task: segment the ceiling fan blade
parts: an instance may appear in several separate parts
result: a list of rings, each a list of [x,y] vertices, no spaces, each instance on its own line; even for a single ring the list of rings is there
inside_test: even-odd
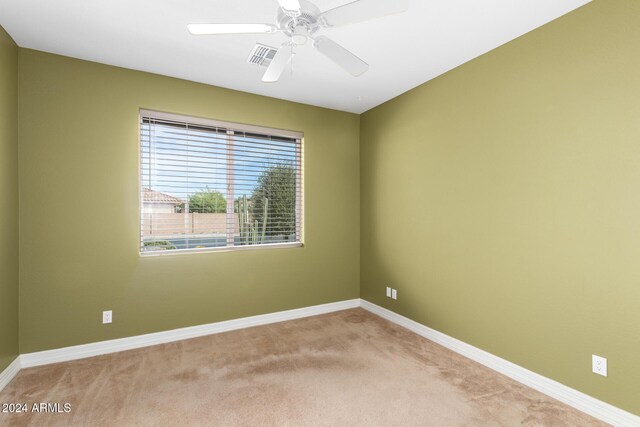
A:
[[[196,35],[208,35],[231,34],[242,34],[265,33],[272,33],[277,31],[277,27],[275,25],[267,24],[245,23],[237,24],[223,24],[213,23],[211,24],[188,24],[187,27],[191,34]]]
[[[320,36],[314,39],[314,47],[320,52],[326,56],[338,65],[354,76],[359,76],[366,72],[369,68],[368,64],[349,51],[332,40],[324,36]]]
[[[262,78],[262,82],[277,82],[291,59],[291,52],[288,43],[284,43],[276,53]]]
[[[278,2],[281,8],[287,11],[299,11],[301,7],[299,1],[300,0],[278,0]]]
[[[409,0],[357,0],[350,3],[329,10],[320,15],[325,26],[334,27],[361,22],[385,16],[404,12],[408,10],[409,4]]]

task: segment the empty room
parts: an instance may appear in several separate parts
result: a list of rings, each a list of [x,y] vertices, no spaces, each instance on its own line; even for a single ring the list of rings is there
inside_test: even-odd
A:
[[[0,0],[0,426],[640,426],[640,0]]]

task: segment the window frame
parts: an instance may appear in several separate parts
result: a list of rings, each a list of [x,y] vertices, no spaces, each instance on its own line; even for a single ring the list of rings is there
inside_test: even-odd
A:
[[[305,246],[304,241],[304,138],[303,132],[226,121],[182,114],[164,112],[139,108],[137,131],[138,131],[138,227],[139,232],[138,245],[138,252],[141,257],[148,257],[191,254],[196,253],[225,252],[270,249],[300,248]],[[230,246],[228,241],[226,246],[203,248],[178,249],[159,251],[143,251],[144,243],[142,210],[143,206],[142,191],[142,172],[143,168],[142,149],[142,124],[144,118],[182,122],[190,124],[208,126],[227,129],[227,134],[232,136],[234,131],[260,134],[278,137],[293,138],[297,140],[297,167],[296,192],[300,196],[296,198],[296,242],[267,243],[251,245]],[[228,170],[232,165],[228,159],[226,165]],[[232,189],[232,181],[227,185]],[[233,218],[234,212],[229,215]]]

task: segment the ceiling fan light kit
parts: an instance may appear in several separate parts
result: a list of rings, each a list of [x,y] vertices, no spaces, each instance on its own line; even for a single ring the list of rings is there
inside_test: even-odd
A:
[[[314,36],[321,28],[329,28],[352,24],[393,14],[404,12],[408,9],[409,0],[357,0],[324,12],[311,2],[307,0],[278,0],[279,6],[277,17],[277,25],[245,23],[233,24],[189,24],[188,29],[192,34],[201,35],[242,34],[252,33],[256,34],[281,32],[290,39],[282,44],[271,61],[262,79],[263,82],[277,82],[291,60],[295,47],[305,45],[308,40],[312,40],[314,48],[356,78],[368,70],[369,65],[364,61],[334,41],[325,36]]]

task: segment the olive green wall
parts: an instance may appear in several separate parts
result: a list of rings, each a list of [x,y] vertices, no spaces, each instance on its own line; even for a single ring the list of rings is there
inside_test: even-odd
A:
[[[370,111],[361,117],[361,297],[635,414],[640,414],[640,176],[640,3],[636,0],[596,1]],[[591,373],[591,354],[608,357],[609,375],[606,379]],[[398,288],[398,301],[384,298],[386,284]]]
[[[9,35],[0,26],[0,373],[18,356],[18,145],[17,113],[18,103],[18,48]]]
[[[19,167],[20,181],[20,352],[25,353],[152,332],[355,298],[359,297],[359,116],[245,93],[28,50],[20,49]],[[138,253],[139,218],[138,155],[138,108],[150,109],[305,132],[305,248],[299,248],[140,257]],[[101,325],[101,311],[113,309],[114,324]]]

